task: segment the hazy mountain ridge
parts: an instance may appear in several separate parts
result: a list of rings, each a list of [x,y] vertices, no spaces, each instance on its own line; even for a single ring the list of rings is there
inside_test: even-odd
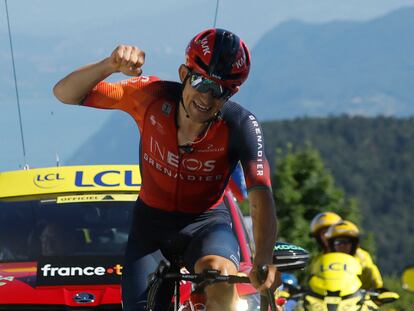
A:
[[[335,22],[314,25],[296,21],[287,22],[275,28],[262,38],[252,51],[252,70],[250,78],[239,99],[262,119],[289,118],[306,115],[313,116],[339,115],[343,113],[368,116],[387,115],[405,116],[414,114],[414,106],[411,101],[414,96],[414,62],[412,56],[414,52],[414,41],[412,35],[414,28],[414,8],[405,8],[369,22]]]

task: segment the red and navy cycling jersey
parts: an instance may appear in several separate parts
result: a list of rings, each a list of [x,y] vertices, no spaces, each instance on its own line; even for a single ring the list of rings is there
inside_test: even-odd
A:
[[[223,193],[232,172],[239,161],[242,165],[248,190],[257,187],[271,188],[269,166],[265,156],[263,132],[255,116],[235,102],[229,101],[225,103],[218,118],[213,121],[206,132],[184,153],[180,152],[178,145],[176,115],[181,95],[181,83],[162,81],[155,77],[141,76],[114,83],[100,82],[83,101],[83,105],[106,109],[120,109],[130,114],[137,123],[140,133],[140,165],[142,181],[140,197],[147,205],[167,211],[176,211],[190,213],[200,213],[221,203],[223,199]]]

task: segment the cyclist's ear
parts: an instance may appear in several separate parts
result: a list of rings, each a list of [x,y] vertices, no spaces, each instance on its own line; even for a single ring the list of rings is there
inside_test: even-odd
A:
[[[190,70],[186,65],[182,64],[181,64],[178,70],[180,80],[182,81],[180,82],[183,82]]]

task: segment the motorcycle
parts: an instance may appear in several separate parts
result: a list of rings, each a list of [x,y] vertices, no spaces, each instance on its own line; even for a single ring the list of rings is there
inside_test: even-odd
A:
[[[301,293],[294,295],[298,302],[294,310],[299,311],[358,311],[379,310],[379,306],[385,303],[390,303],[400,298],[398,294],[385,289],[371,290],[365,290],[361,288],[361,283],[359,276],[362,272],[362,268],[357,259],[352,256],[345,253],[334,252],[325,254],[321,257],[319,269],[316,274],[312,275],[308,284],[309,288]]]

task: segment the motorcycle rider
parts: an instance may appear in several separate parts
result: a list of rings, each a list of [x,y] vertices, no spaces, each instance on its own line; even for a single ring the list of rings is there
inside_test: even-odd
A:
[[[331,212],[323,212],[318,214],[312,219],[310,227],[311,232],[310,235],[314,237],[322,251],[324,253],[328,252],[329,246],[325,238],[325,234],[329,227],[334,224],[342,220],[340,216],[335,213]]]
[[[284,311],[293,311],[298,301],[297,298],[292,297],[295,293],[299,292],[300,289],[298,281],[295,275],[288,273],[282,273],[281,276],[282,284],[281,289],[279,293],[279,296],[286,299],[286,301],[284,305],[283,304]]]
[[[310,276],[316,273],[319,267],[318,263],[320,256],[328,252],[329,252],[329,246],[326,240],[325,235],[326,232],[330,226],[342,220],[340,216],[335,213],[327,211],[329,212],[325,212],[319,213],[312,219],[310,226],[310,236],[315,239],[320,249],[320,253],[312,258],[310,262],[308,267]]]
[[[342,220],[335,224],[331,225],[325,234],[326,241],[328,242],[328,248],[330,252],[342,252],[353,256],[360,262],[362,269],[362,273],[360,277],[363,289],[377,289],[383,287],[383,281],[379,269],[374,263],[368,252],[359,247],[360,232],[357,226],[350,221]]]

